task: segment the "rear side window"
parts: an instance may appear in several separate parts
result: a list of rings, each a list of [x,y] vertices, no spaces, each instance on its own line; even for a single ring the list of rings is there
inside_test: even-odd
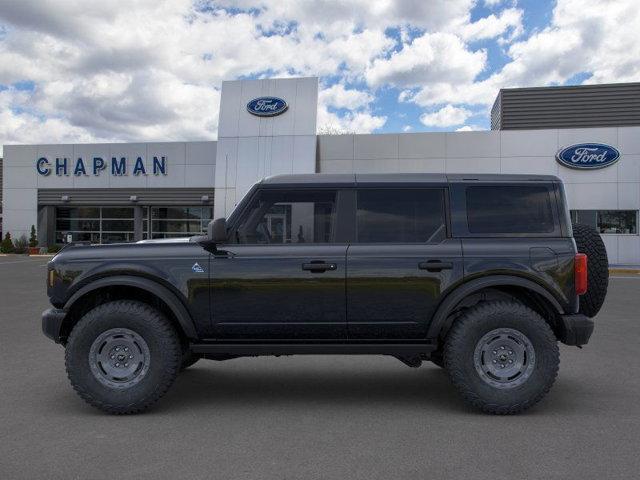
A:
[[[548,233],[553,232],[555,228],[549,192],[548,188],[543,186],[497,186],[479,186],[467,187],[466,193],[467,216],[469,232],[481,234],[534,233]]]
[[[359,243],[432,243],[440,241],[446,237],[444,206],[444,190],[435,189],[365,189],[357,191],[357,237]]]

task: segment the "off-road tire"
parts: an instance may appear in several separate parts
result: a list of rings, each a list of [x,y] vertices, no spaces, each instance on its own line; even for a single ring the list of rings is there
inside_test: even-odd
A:
[[[189,350],[183,352],[181,361],[180,372],[188,368],[198,362],[202,358],[198,355]]]
[[[441,368],[444,368],[444,360],[443,356],[442,351],[438,350],[436,351],[431,353],[429,360],[430,361],[435,365]]]
[[[599,311],[603,304],[607,293],[609,272],[608,269],[608,259],[606,249],[603,241],[599,233],[591,226],[580,224],[573,224],[572,229],[578,252],[583,253],[587,255],[587,264],[588,280],[587,291],[584,295],[580,296],[580,313],[593,318]]]
[[[102,304],[85,314],[73,328],[66,345],[65,358],[66,369],[71,384],[81,398],[94,407],[111,414],[133,414],[146,410],[165,394],[177,376],[181,361],[181,349],[178,335],[172,325],[159,311],[144,303],[136,301],[124,300]],[[101,383],[92,371],[90,363],[90,352],[92,346],[98,337],[111,329],[129,329],[141,337],[148,346],[149,356],[149,363],[147,372],[135,385],[124,388],[112,388]]]
[[[467,403],[487,413],[504,415],[519,413],[531,407],[538,402],[548,393],[556,378],[559,366],[559,350],[556,339],[550,327],[541,316],[521,303],[514,301],[497,301],[481,303],[469,309],[455,322],[447,336],[444,349],[444,365],[454,386],[461,394]],[[496,329],[513,329],[527,337],[535,355],[535,362],[529,375],[522,384],[508,388],[497,388],[483,380],[477,370],[474,361],[474,354],[477,344],[488,334]]]

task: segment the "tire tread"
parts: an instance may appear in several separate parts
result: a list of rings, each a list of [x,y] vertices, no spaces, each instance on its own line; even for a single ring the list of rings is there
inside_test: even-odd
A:
[[[70,333],[67,345],[73,345],[78,337],[93,324],[100,321],[103,314],[116,308],[121,312],[145,318],[154,324],[154,328],[169,352],[173,353],[165,366],[161,376],[161,382],[145,397],[138,401],[123,405],[118,405],[110,403],[94,396],[71,372],[76,368],[70,348],[65,349],[65,364],[68,378],[73,388],[84,401],[97,408],[108,413],[119,415],[140,413],[155,404],[168,390],[175,380],[181,364],[181,352],[179,340],[174,328],[168,320],[157,310],[145,303],[132,300],[119,300],[100,305],[90,311],[81,319],[76,324]]]
[[[458,319],[451,329],[446,339],[444,351],[444,365],[454,386],[460,393],[466,402],[486,413],[501,415],[511,415],[520,413],[528,409],[540,401],[550,390],[557,376],[559,367],[559,349],[555,335],[545,320],[527,306],[515,301],[493,301],[481,303],[472,308]],[[521,317],[530,316],[535,322],[551,349],[552,367],[547,377],[544,386],[536,395],[521,402],[506,405],[489,402],[480,397],[471,387],[462,368],[462,364],[453,356],[456,349],[466,341],[471,327],[477,322],[477,318],[495,314],[507,310]]]

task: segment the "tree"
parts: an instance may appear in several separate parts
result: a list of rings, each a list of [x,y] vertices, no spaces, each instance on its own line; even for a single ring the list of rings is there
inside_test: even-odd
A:
[[[27,237],[24,234],[14,241],[14,253],[18,254],[22,254],[27,253],[28,243]]]
[[[37,247],[38,243],[36,231],[34,224],[33,226],[32,224],[31,228],[29,240],[29,247]]]
[[[4,239],[3,240],[0,245],[0,251],[3,253],[13,253],[14,251],[14,246],[9,232],[7,232]]]
[[[352,131],[332,123],[320,125],[317,129],[317,135],[351,135],[355,134],[355,131]]]

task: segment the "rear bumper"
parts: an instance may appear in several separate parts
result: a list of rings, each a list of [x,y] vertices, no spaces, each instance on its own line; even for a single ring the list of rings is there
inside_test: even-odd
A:
[[[61,333],[62,325],[67,313],[61,309],[50,308],[42,313],[42,328],[44,335],[58,343],[62,342]]]
[[[594,321],[582,314],[574,314],[572,315],[563,315],[561,318],[562,322],[559,340],[566,345],[579,346],[587,344],[594,330]]]

